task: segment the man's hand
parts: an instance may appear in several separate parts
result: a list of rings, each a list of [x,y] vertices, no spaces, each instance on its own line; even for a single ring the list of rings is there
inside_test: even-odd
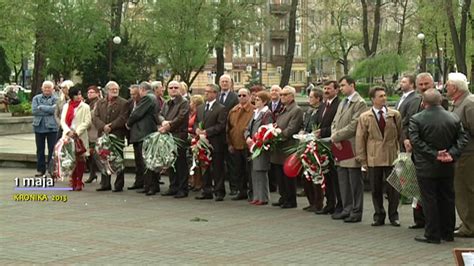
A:
[[[199,135],[206,135],[206,130],[205,130],[198,128],[196,130],[196,134]]]
[[[412,147],[411,143],[409,139],[405,139],[403,142],[406,152],[412,152]]]
[[[335,142],[333,143],[335,147],[339,150],[342,150],[343,148],[342,144],[339,142]]]
[[[453,160],[452,156],[448,153],[446,149],[444,150],[442,150],[438,151],[437,160],[438,160],[444,163],[449,163],[453,161]]]
[[[317,130],[313,132],[315,136],[315,137],[319,139],[321,135],[321,131],[322,130],[318,129]]]
[[[111,124],[110,123],[105,125],[103,130],[105,134],[106,132],[107,134],[111,132]]]
[[[68,137],[73,138],[76,134],[77,133],[73,130],[72,130],[68,132],[67,135]]]

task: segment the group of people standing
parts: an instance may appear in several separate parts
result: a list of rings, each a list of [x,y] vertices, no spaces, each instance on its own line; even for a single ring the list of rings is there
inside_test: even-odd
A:
[[[171,185],[160,195],[187,198],[190,189],[201,192],[195,199],[223,201],[226,195],[224,181],[228,179],[232,200],[247,200],[254,205],[270,204],[270,193],[278,189],[279,198],[270,205],[284,209],[297,207],[296,179],[287,177],[282,166],[289,155],[282,151],[298,143],[292,136],[299,133],[314,134],[317,138],[330,140],[336,150],[352,150],[353,156],[331,164],[325,178],[325,188],[308,180],[302,181],[309,206],[302,209],[321,215],[330,214],[333,219],[351,223],[361,222],[363,212],[363,171],[369,177],[374,211],[372,227],[384,225],[387,216],[391,225],[400,226],[398,210],[400,194],[385,181],[400,151],[413,153],[421,195],[414,213],[415,224],[409,228],[425,227],[425,235],[415,240],[438,244],[441,240],[452,241],[454,236],[474,237],[474,218],[472,212],[474,173],[468,166],[474,159],[474,142],[468,138],[474,134],[474,98],[467,88],[467,79],[461,74],[452,74],[447,83],[447,96],[454,101],[451,113],[439,106],[445,102],[435,87],[430,73],[422,73],[417,76],[405,75],[401,81],[402,96],[393,109],[387,106],[386,90],[382,87],[372,87],[369,92],[371,109],[357,91],[354,80],[348,76],[324,83],[323,89],[313,88],[309,94],[309,108],[304,112],[295,101],[296,89],[290,86],[272,86],[269,91],[260,88],[233,90],[233,81],[227,73],[220,77],[219,84],[207,84],[204,96],[187,94],[185,84],[171,80],[167,85],[169,99],[165,101],[163,84],[158,81],[130,86],[130,100],[126,100],[117,95],[121,87],[112,80],[105,87],[106,97],[99,99],[96,86],[88,87],[88,105],[83,100],[80,89],[67,82],[61,84],[62,91],[60,100],[53,95],[53,82],[45,81],[42,87],[43,93],[34,97],[33,108],[38,160],[38,176],[46,173],[46,160],[44,154],[45,138],[48,143],[49,159],[60,130],[62,135],[80,139],[86,147],[92,147],[96,139],[105,133],[111,133],[133,145],[136,168],[135,181],[129,189],[151,196],[159,192],[161,173],[147,170],[144,163],[142,149],[144,137],[154,132],[169,133],[186,144],[180,145],[174,167],[167,170]],[[212,146],[210,166],[204,172],[196,171],[189,177],[189,136],[206,136]],[[274,123],[281,131],[278,149],[266,150],[249,162],[250,148],[255,142],[253,137],[261,125]],[[124,173],[119,171],[112,190],[110,176],[102,174],[99,191],[124,191]],[[80,191],[86,159],[90,154],[88,150],[79,160],[73,175],[73,188]],[[462,223],[461,227],[455,231],[455,200]],[[85,182],[91,182],[96,178],[93,160],[89,160],[90,178]],[[388,216],[383,205],[384,192],[388,200]]]

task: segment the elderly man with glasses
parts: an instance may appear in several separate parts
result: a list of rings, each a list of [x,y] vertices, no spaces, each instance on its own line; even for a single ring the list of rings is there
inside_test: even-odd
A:
[[[235,181],[239,193],[231,200],[240,200],[247,199],[249,195],[249,189],[251,190],[248,167],[248,148],[244,136],[246,128],[253,115],[254,106],[250,100],[250,94],[249,90],[244,88],[239,90],[238,93],[239,103],[230,110],[227,121],[226,133],[228,146],[228,150],[230,158],[233,162],[233,171],[229,173],[232,177],[231,179]]]
[[[278,148],[272,152],[271,159],[271,163],[274,164],[273,171],[273,175],[277,178],[278,190],[281,198],[276,202],[271,205],[275,206],[279,206],[282,208],[297,208],[296,193],[296,180],[288,178],[283,171],[283,163],[289,155],[283,152],[281,152],[297,143],[296,141],[292,136],[298,133],[303,122],[303,111],[297,104],[295,101],[296,89],[290,86],[286,86],[279,92],[281,103],[284,105],[276,119],[276,124],[282,131],[281,135],[283,139]]]
[[[169,168],[169,177],[170,181],[169,190],[161,194],[163,196],[174,196],[174,198],[184,198],[188,196],[188,178],[189,170],[186,155],[187,144],[185,145],[187,139],[188,133],[189,104],[182,96],[180,93],[180,83],[176,81],[171,81],[168,85],[168,94],[170,98],[165,104],[161,111],[161,117],[164,121],[160,121],[160,125],[158,129],[159,133],[171,133],[176,139],[181,139],[183,144],[178,147],[178,156],[173,168]]]

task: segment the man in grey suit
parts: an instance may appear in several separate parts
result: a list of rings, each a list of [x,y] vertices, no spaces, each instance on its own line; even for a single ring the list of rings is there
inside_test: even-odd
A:
[[[362,97],[355,91],[355,80],[348,76],[344,76],[339,80],[340,90],[346,97],[339,105],[332,126],[332,130],[331,140],[335,147],[340,150],[342,149],[341,141],[349,141],[352,147],[352,151],[355,152],[355,138],[357,127],[358,119],[361,114],[367,110],[367,105]],[[354,157],[345,160],[337,161],[337,167],[338,177],[343,207],[342,213],[334,213],[332,216],[333,219],[344,219],[344,222],[353,223],[361,221],[363,209],[363,179],[361,171],[361,165]]]
[[[227,113],[224,106],[217,101],[217,95],[219,91],[219,87],[214,84],[207,84],[205,91],[206,102],[198,107],[195,125],[195,133],[198,135],[206,135],[213,148],[211,155],[212,159],[211,165],[206,171],[203,176],[203,193],[195,198],[199,200],[213,199],[213,193],[214,191],[216,201],[223,201],[226,193],[225,189],[223,171],[224,173],[224,163],[223,159],[224,151],[228,148],[225,144],[225,136]],[[214,181],[214,190],[213,188],[213,183]]]
[[[223,105],[227,114],[229,113],[231,109],[239,103],[237,95],[233,90],[233,81],[228,74],[223,74],[219,79],[220,92],[218,95],[218,102]],[[232,196],[237,194],[238,190],[238,181],[233,179],[234,174],[231,174],[236,171],[235,166],[231,157],[228,150],[227,144],[225,141],[224,157],[225,169],[224,167],[225,175],[224,179],[229,181],[230,190],[231,190],[229,194]]]
[[[401,116],[402,120],[402,133],[400,137],[400,147],[401,151],[405,151],[404,143],[403,145],[404,140],[408,138],[408,127],[409,121],[408,110],[413,100],[419,97],[415,90],[415,83],[416,81],[414,75],[404,75],[400,82],[400,87],[403,94],[400,99],[395,106],[399,112]]]
[[[297,208],[296,193],[296,179],[291,179],[286,176],[283,171],[283,165],[288,155],[283,152],[285,149],[294,145],[296,141],[292,136],[298,133],[303,122],[303,110],[296,104],[295,99],[296,92],[294,88],[290,86],[285,86],[280,93],[281,101],[284,106],[276,119],[276,124],[282,131],[281,135],[283,140],[278,145],[278,149],[273,151],[271,157],[271,163],[273,163],[275,168],[273,174],[276,176],[280,197],[279,201],[272,204],[274,206],[279,206],[282,208]]]

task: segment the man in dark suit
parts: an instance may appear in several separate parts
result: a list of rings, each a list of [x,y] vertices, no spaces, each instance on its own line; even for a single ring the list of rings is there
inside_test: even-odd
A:
[[[281,99],[284,106],[277,118],[276,121],[277,126],[282,130],[281,134],[282,140],[278,145],[278,149],[274,150],[271,155],[271,163],[273,163],[275,169],[273,173],[277,180],[280,199],[271,205],[275,206],[279,206],[282,208],[297,208],[296,193],[296,180],[293,178],[291,179],[284,174],[283,165],[288,155],[283,152],[281,152],[297,143],[293,136],[293,135],[298,133],[303,122],[303,110],[295,103],[296,89],[290,86],[286,86],[281,90],[280,95]]]
[[[133,145],[134,149],[134,158],[136,171],[135,172],[135,180],[133,185],[126,189],[131,190],[141,188],[139,189],[143,188],[144,181],[143,172],[140,172],[140,169],[143,170],[145,169],[143,160],[142,156],[138,156],[138,150],[135,149],[135,145]],[[140,100],[139,88],[139,84],[134,84],[129,87],[130,98],[127,102],[127,119],[135,108]],[[127,129],[126,136],[127,141],[127,145],[131,145],[130,138],[130,131],[131,130]]]
[[[119,96],[119,85],[113,81],[109,81],[105,87],[107,93],[107,97],[98,101],[95,108],[92,121],[98,133],[99,137],[106,133],[113,134],[123,141],[126,134],[125,122],[127,121],[127,101]],[[124,171],[119,171],[114,184],[113,192],[119,192],[123,191],[124,181]],[[101,187],[96,190],[98,191],[104,191],[111,190],[111,175],[101,174]]]
[[[331,135],[331,126],[337,111],[340,101],[338,96],[339,88],[338,82],[334,80],[331,80],[324,83],[323,95],[324,99],[323,105],[318,110],[314,124],[319,125],[319,128],[314,132],[318,138],[329,138]],[[326,175],[326,190],[325,188],[326,206],[321,210],[316,210],[315,214],[330,214],[342,212],[342,202],[336,168],[333,164],[330,168],[330,172]]]
[[[140,99],[136,106],[131,113],[126,124],[126,128],[130,130],[130,143],[132,143],[135,151],[135,156],[141,157],[139,160],[143,162],[142,147],[144,138],[157,130],[157,123],[155,111],[156,105],[156,97],[153,92],[151,85],[147,82],[142,82],[139,89]],[[141,165],[137,165],[137,166],[137,172],[144,173],[144,184],[143,186],[144,190],[136,191],[139,193],[146,193],[147,196],[154,195],[160,190],[159,185],[159,181],[152,175],[151,171],[145,171],[145,169],[138,169]],[[132,187],[132,189],[139,188],[140,184],[135,183]]]
[[[188,183],[187,185],[189,171],[186,156],[186,151],[187,147],[185,145],[187,138],[187,131],[189,112],[189,106],[188,101],[184,100],[180,93],[180,83],[176,81],[171,81],[168,85],[168,95],[172,98],[163,104],[167,107],[162,109],[161,114],[164,120],[161,124],[158,130],[161,133],[165,133],[170,132],[176,138],[182,140],[183,144],[178,147],[178,156],[173,168],[169,169],[170,186],[168,191],[161,194],[164,196],[173,196],[176,198],[183,198],[188,196]]]
[[[400,84],[400,88],[403,93],[399,101],[396,102],[395,107],[399,111],[402,118],[402,132],[400,140],[400,150],[404,152],[405,150],[404,143],[403,145],[405,139],[408,139],[408,128],[410,116],[408,114],[409,109],[413,100],[419,99],[419,95],[415,92],[415,83],[416,81],[414,75],[406,75],[401,78]]]
[[[423,209],[425,217],[425,232],[424,236],[418,236],[414,239],[420,242],[440,244],[441,239],[447,241],[454,241],[453,235],[455,223],[454,189],[453,185],[455,161],[460,157],[462,151],[467,144],[469,139],[468,135],[464,130],[460,121],[459,117],[443,109],[440,105],[442,98],[441,94],[435,89],[429,89],[423,93],[423,102],[425,110],[413,116],[410,120],[409,131],[409,135],[413,148],[414,162],[416,169],[417,177],[423,203]]]
[[[270,89],[270,93],[271,101],[268,102],[268,106],[273,115],[273,120],[275,121],[279,113],[283,107],[283,105],[281,102],[280,97],[281,87],[278,85],[272,85]],[[277,183],[275,171],[277,171],[277,165],[271,163],[270,169],[268,173],[269,185],[270,192],[276,192],[277,188]]]
[[[198,107],[195,125],[195,133],[198,135],[206,135],[213,148],[211,155],[212,159],[211,165],[206,171],[203,176],[203,191],[201,195],[196,197],[197,200],[213,199],[213,193],[214,191],[216,201],[223,201],[226,194],[224,180],[224,163],[223,159],[225,149],[227,149],[225,142],[225,136],[227,113],[224,106],[217,101],[217,96],[220,88],[214,84],[206,84],[205,94],[206,102]],[[213,185],[214,180],[214,190],[212,189]],[[200,127],[202,123],[202,129]]]
[[[218,102],[224,106],[227,114],[229,113],[231,109],[239,103],[237,95],[233,90],[233,81],[231,77],[227,74],[223,74],[219,79],[220,92],[218,96]],[[225,175],[224,179],[229,181],[230,190],[231,190],[229,194],[233,196],[238,193],[238,181],[233,179],[235,175],[231,173],[237,171],[233,162],[232,157],[229,153],[227,145],[227,142],[225,142],[224,159],[225,166],[224,171]]]

